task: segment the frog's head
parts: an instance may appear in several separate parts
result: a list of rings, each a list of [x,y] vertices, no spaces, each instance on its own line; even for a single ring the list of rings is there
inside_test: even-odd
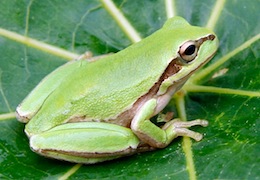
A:
[[[181,81],[180,86],[195,72],[204,65],[212,58],[216,51],[218,47],[218,40],[214,32],[206,28],[202,27],[192,26],[186,21],[180,17],[175,17],[168,20],[163,27],[161,33],[165,34],[162,36],[168,38],[163,40],[167,44],[163,46],[167,48],[166,53],[167,51],[168,66],[165,73],[166,75],[160,87],[159,94],[164,94],[168,87]],[[173,68],[175,70],[169,70]]]

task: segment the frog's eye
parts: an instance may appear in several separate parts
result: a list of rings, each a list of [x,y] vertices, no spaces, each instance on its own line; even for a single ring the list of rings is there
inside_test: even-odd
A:
[[[179,51],[179,55],[184,62],[188,63],[195,59],[195,58],[197,55],[197,53],[199,48],[198,43],[195,42],[197,41],[189,41],[185,42],[180,48]]]

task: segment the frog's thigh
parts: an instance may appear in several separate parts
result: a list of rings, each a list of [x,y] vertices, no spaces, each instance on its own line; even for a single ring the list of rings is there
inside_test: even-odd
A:
[[[39,110],[41,108],[43,103],[48,97],[56,88],[60,86],[61,83],[65,80],[81,65],[81,61],[72,61],[61,66],[55,70],[43,79],[30,93],[17,108],[16,110],[18,119],[22,122],[28,122]]]
[[[129,154],[134,153],[139,144],[139,140],[136,136],[130,129],[120,126],[112,124],[96,122],[82,122],[78,123],[69,123],[62,125],[56,127],[46,132],[36,135],[32,136],[30,140],[30,145],[34,151],[45,156],[68,161],[73,161],[79,163],[94,163],[108,160],[113,159]]]

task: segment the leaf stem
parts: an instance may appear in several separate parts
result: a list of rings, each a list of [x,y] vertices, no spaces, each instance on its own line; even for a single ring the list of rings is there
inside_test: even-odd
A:
[[[100,0],[104,7],[108,12],[115,20],[120,27],[130,40],[135,43],[136,42],[140,41],[142,39],[139,35],[139,34],[133,27],[130,23],[122,13],[111,0]]]

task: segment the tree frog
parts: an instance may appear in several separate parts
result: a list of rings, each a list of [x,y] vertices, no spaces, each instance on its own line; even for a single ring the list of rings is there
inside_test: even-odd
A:
[[[30,142],[31,149],[37,153],[47,157],[73,162],[91,164],[114,159],[139,152],[147,151],[167,147],[177,136],[188,136],[198,141],[202,138],[200,134],[187,129],[195,125],[207,126],[207,120],[196,120],[185,122],[175,119],[170,120],[165,118],[165,123],[161,128],[149,120],[162,111],[175,92],[179,90],[192,74],[212,58],[218,47],[218,40],[216,36],[211,30],[201,27],[192,26],[181,17],[174,17],[167,20],[163,27],[148,37],[136,43],[117,53],[93,59],[78,59],[67,63],[54,71],[42,80],[17,108],[17,120],[26,123],[25,130]]]

